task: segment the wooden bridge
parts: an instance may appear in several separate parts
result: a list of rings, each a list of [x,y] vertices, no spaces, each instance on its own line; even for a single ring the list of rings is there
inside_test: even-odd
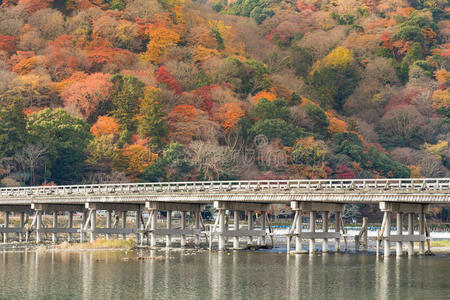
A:
[[[343,180],[271,180],[149,183],[76,185],[66,186],[13,187],[0,189],[0,211],[4,212],[4,226],[0,228],[5,242],[9,234],[16,233],[20,240],[33,231],[36,242],[41,242],[43,234],[52,234],[53,242],[57,241],[58,234],[66,234],[70,240],[73,234],[79,235],[80,242],[86,240],[87,233],[92,242],[98,234],[108,236],[114,234],[121,235],[136,234],[138,240],[144,243],[145,237],[150,238],[150,246],[157,246],[157,237],[164,236],[167,247],[171,245],[173,236],[179,237],[181,246],[185,246],[187,237],[192,237],[196,245],[205,237],[211,246],[215,238],[220,250],[227,248],[228,239],[232,239],[232,248],[239,248],[243,238],[251,245],[256,241],[260,245],[265,243],[271,232],[267,212],[272,204],[289,204],[295,215],[291,229],[287,236],[289,252],[291,239],[295,238],[296,252],[300,252],[303,240],[309,240],[309,251],[314,252],[317,238],[322,240],[322,251],[328,251],[328,240],[335,240],[335,251],[340,251],[341,241],[345,236],[341,215],[345,204],[358,203],[378,204],[384,215],[383,224],[377,241],[384,241],[384,254],[390,256],[390,242],[397,242],[397,255],[402,255],[403,243],[408,244],[408,254],[412,256],[414,242],[419,242],[419,254],[425,254],[424,246],[426,239],[426,213],[430,204],[450,205],[450,178],[435,178],[433,179],[365,179]],[[212,204],[217,211],[216,223],[207,231],[201,216],[201,212],[206,204]],[[42,227],[42,216],[44,212],[53,212],[53,228]],[[105,229],[97,226],[97,211],[106,211],[107,219]],[[64,228],[58,227],[58,214],[62,212],[68,212],[68,224]],[[126,228],[128,211],[135,211],[136,228]],[[166,211],[166,228],[158,228],[157,219],[158,211]],[[82,216],[82,224],[78,229],[73,227],[73,212],[80,212]],[[302,231],[302,212],[309,212],[309,231]],[[180,228],[173,228],[172,211],[181,212]],[[12,228],[9,219],[11,213],[20,213],[20,221],[18,226]],[[248,215],[248,225],[240,226],[239,212],[243,211]],[[419,216],[419,235],[414,235],[414,213]],[[391,233],[392,213],[396,214],[397,228],[396,234]],[[322,231],[316,231],[316,217],[319,212],[322,217]],[[407,214],[408,234],[403,235],[403,214]],[[121,228],[112,225],[112,211],[115,215],[116,226],[121,212]],[[186,219],[187,215],[193,218],[193,225],[188,229]],[[329,222],[333,221],[330,215],[334,216],[334,231],[329,231]],[[33,217],[30,225],[25,221],[25,214]],[[255,224],[254,213],[259,213],[259,224]],[[233,214],[232,230],[227,219]],[[367,235],[361,234],[362,239],[367,241]]]

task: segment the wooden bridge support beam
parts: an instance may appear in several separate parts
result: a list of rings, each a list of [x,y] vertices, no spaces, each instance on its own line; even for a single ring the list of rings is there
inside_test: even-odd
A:
[[[425,233],[425,215],[428,210],[428,205],[426,204],[414,203],[380,202],[380,209],[384,212],[383,225],[380,234],[379,239],[382,238],[384,242],[384,256],[390,256],[390,242],[396,242],[396,255],[400,257],[403,253],[403,243],[408,243],[408,256],[414,255],[414,242],[419,242],[419,254],[421,255],[425,254],[425,242],[426,238]],[[396,212],[397,218],[397,229],[395,235],[391,234],[391,214]],[[403,225],[402,218],[402,214],[408,214],[408,235],[403,235],[402,230]],[[413,222],[414,214],[419,214],[419,234],[414,236]]]

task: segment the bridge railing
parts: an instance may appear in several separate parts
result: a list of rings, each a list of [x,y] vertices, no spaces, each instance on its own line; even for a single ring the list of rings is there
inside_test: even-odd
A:
[[[335,179],[311,180],[259,180],[237,181],[210,181],[186,182],[131,183],[75,185],[55,186],[15,187],[0,188],[0,197],[28,197],[50,195],[48,196],[64,195],[68,196],[78,194],[83,195],[96,194],[108,194],[112,195],[116,193],[124,194],[143,193],[196,192],[224,192],[275,191],[286,191],[295,190],[300,192],[311,191],[331,192],[358,191],[388,191],[397,192],[406,191],[446,191],[450,190],[450,178],[428,178],[424,179],[351,179],[347,180]]]

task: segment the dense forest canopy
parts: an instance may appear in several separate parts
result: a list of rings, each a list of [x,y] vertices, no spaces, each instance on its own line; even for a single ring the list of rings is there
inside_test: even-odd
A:
[[[0,2],[0,176],[3,186],[105,182],[240,179],[428,177],[450,176],[450,71],[450,11],[447,0],[239,0],[231,1],[142,0],[4,0]]]

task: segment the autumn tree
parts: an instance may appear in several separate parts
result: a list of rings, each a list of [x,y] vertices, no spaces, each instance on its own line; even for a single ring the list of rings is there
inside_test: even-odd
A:
[[[92,119],[92,115],[97,109],[100,103],[107,101],[111,93],[113,83],[109,80],[111,76],[109,74],[95,73],[91,75],[88,75],[83,79],[74,82],[65,87],[61,94],[62,97],[66,106],[74,106],[79,110],[85,119]]]
[[[116,122],[114,118],[107,116],[100,116],[95,124],[93,124],[91,128],[91,132],[94,136],[98,137],[106,135],[118,135],[120,132],[119,128],[119,124]]]
[[[130,176],[135,177],[139,176],[143,172],[151,165],[155,162],[159,155],[153,153],[146,147],[142,145],[134,144],[136,145],[127,145],[119,151],[119,156],[118,169],[126,171]]]
[[[148,29],[147,33],[149,40],[147,47],[147,51],[144,56],[148,61],[155,63],[159,63],[162,57],[168,49],[178,43],[181,37],[175,30],[166,26],[160,25],[153,25]]]
[[[237,128],[239,121],[245,114],[241,107],[236,103],[227,103],[220,107],[216,113],[216,117],[226,132],[231,131]]]
[[[181,87],[177,81],[170,73],[167,67],[163,66],[161,66],[156,72],[157,77],[156,78],[159,83],[163,83],[170,90],[176,93],[177,94],[181,94],[182,92]]]
[[[338,47],[325,57],[313,65],[312,70],[309,74],[309,80],[319,94],[321,101],[322,107],[332,107],[339,110],[343,107],[348,96],[352,93],[356,86],[357,82],[356,62],[352,51],[342,47]]]

